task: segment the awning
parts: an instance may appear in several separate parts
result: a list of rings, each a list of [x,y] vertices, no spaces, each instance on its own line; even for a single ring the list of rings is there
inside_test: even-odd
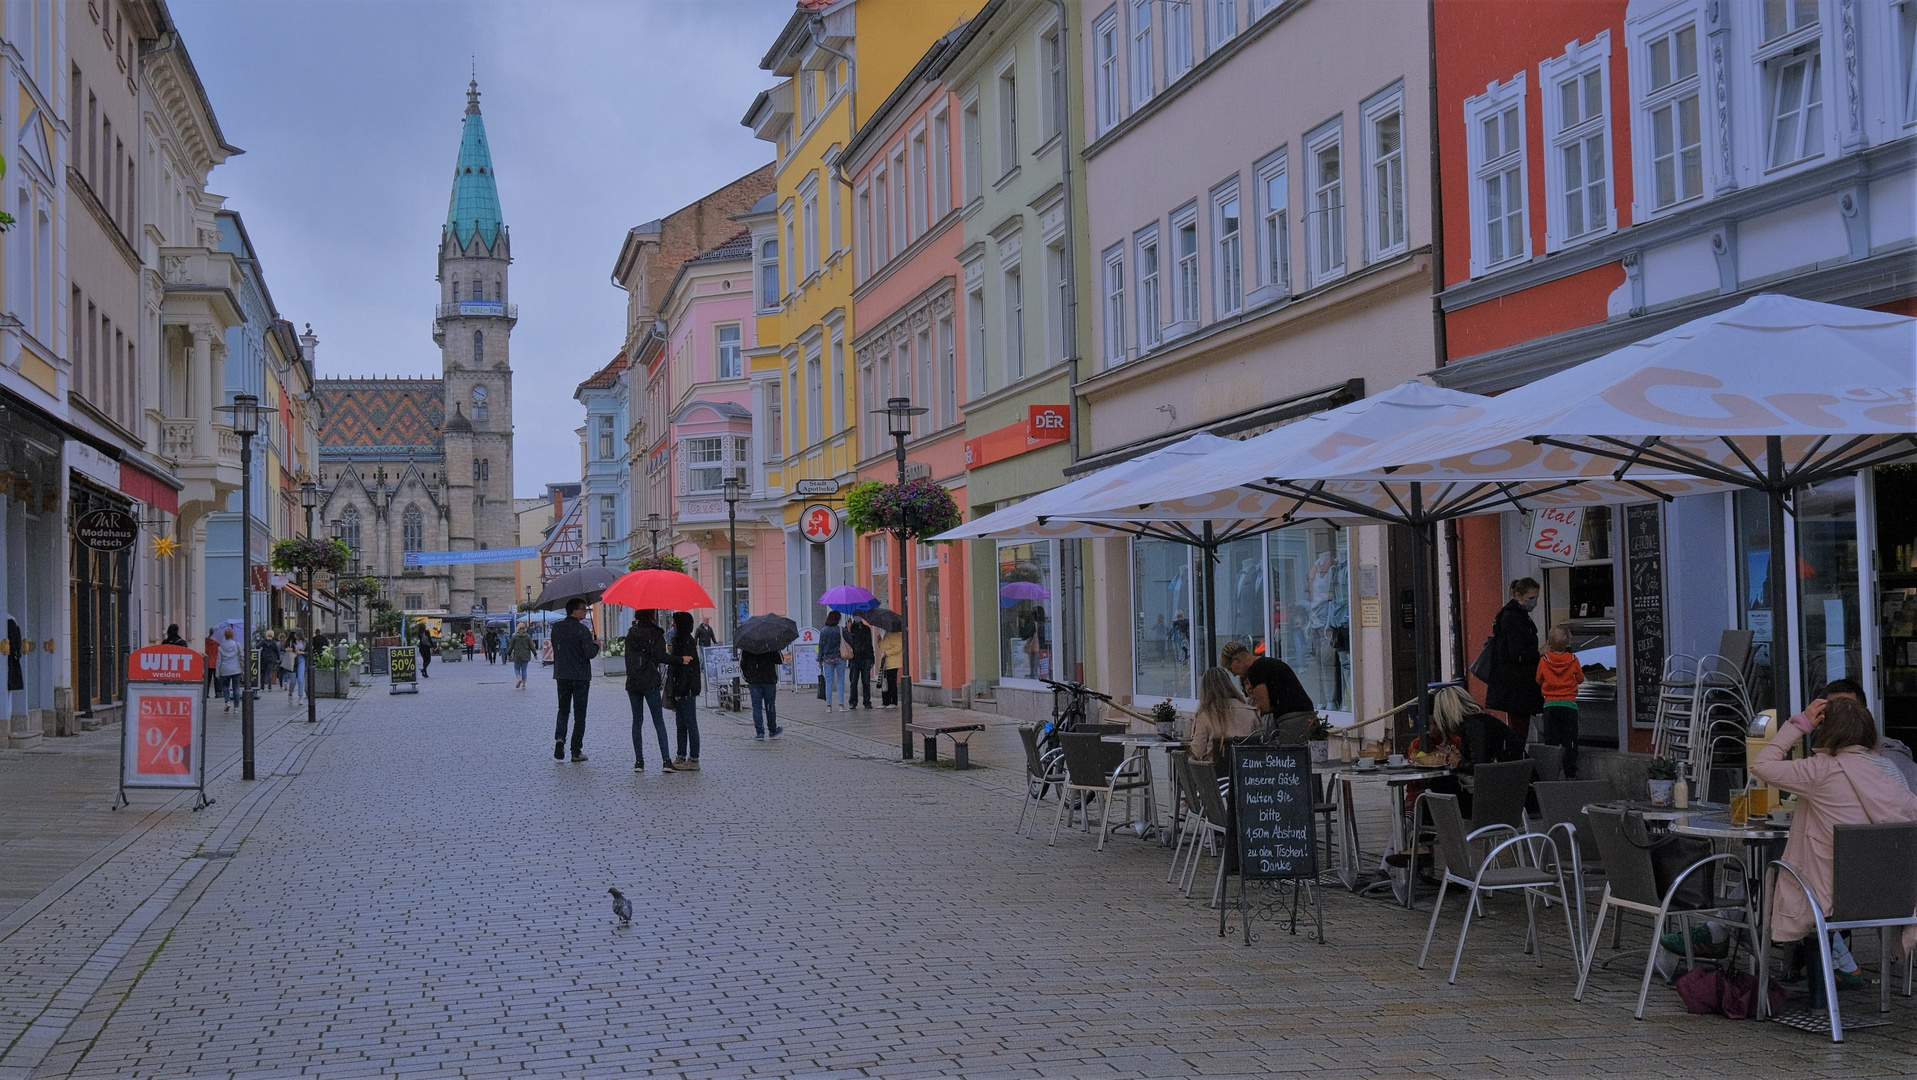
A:
[[[315,609],[330,612],[336,610],[336,599],[322,590],[312,602]],[[299,586],[289,582],[278,587],[297,600],[304,601],[309,599],[307,592]]]
[[[124,494],[163,512],[178,515],[178,490],[173,484],[124,459],[120,463],[120,489]]]

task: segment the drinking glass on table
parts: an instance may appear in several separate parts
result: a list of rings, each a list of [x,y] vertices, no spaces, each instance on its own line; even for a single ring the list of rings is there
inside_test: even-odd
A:
[[[1767,818],[1772,808],[1772,798],[1771,789],[1766,785],[1754,785],[1749,788],[1748,809],[1748,815],[1751,820],[1760,820]]]
[[[1751,812],[1750,793],[1747,789],[1740,789],[1731,790],[1729,799],[1731,824],[1735,827],[1744,827],[1748,824]]]

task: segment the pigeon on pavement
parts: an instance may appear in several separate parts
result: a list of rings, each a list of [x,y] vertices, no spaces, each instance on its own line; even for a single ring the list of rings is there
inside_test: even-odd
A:
[[[611,888],[607,891],[613,898],[613,911],[620,921],[621,925],[629,925],[632,917],[633,909],[631,902],[616,888]]]

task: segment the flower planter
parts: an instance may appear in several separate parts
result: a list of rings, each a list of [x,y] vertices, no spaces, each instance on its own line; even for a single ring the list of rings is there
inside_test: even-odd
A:
[[[607,656],[603,655],[595,659],[595,664],[598,669],[598,673],[603,676],[623,676],[626,672],[625,660],[623,656]]]
[[[1329,740],[1313,740],[1309,742],[1310,759],[1313,765],[1325,765],[1329,759]]]
[[[1669,807],[1673,805],[1674,798],[1673,791],[1676,781],[1668,780],[1647,780],[1650,802],[1655,807]]]
[[[313,675],[314,696],[326,698],[341,698],[347,696],[347,680],[341,670],[314,670]]]

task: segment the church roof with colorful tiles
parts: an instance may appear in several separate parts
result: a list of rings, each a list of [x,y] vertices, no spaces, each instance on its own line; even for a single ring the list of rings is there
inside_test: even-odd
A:
[[[322,455],[370,458],[385,456],[437,457],[442,454],[442,431],[445,421],[443,381],[435,378],[337,378],[316,380],[315,389],[323,407],[323,419],[317,435]]]

